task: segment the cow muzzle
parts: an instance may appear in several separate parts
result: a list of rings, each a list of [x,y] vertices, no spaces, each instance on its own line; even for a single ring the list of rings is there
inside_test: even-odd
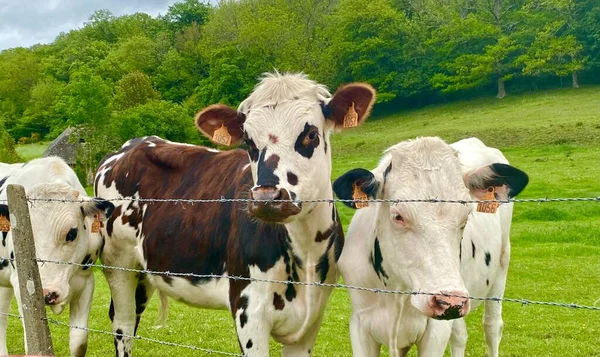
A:
[[[460,318],[466,316],[469,311],[469,304],[468,293],[461,291],[450,291],[446,292],[440,292],[439,294],[428,296],[428,307],[430,308],[426,315],[435,319],[444,320],[448,320]]]
[[[260,201],[258,202],[249,202],[248,209],[250,215],[268,222],[282,222],[289,217],[297,214],[301,212],[302,208],[300,203],[291,202],[288,190],[269,186],[261,186],[251,189],[251,199]]]
[[[50,289],[43,289],[43,293],[44,299],[46,305],[55,305],[59,303],[59,299],[60,297],[58,292],[49,290]]]

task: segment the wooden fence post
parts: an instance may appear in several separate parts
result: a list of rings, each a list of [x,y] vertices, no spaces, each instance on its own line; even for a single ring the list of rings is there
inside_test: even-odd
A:
[[[7,195],[9,208],[16,267],[18,276],[19,288],[22,306],[27,349],[27,355],[53,355],[53,347],[47,320],[43,292],[36,257],[34,240],[28,206],[24,186],[11,184],[7,188]]]

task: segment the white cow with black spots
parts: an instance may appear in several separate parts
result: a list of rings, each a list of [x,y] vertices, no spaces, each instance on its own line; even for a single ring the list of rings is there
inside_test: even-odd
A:
[[[346,243],[339,262],[340,271],[346,283],[364,287],[422,292],[412,295],[376,294],[367,291],[351,290],[352,312],[350,327],[354,356],[366,357],[379,356],[381,345],[388,345],[392,355],[405,356],[413,344],[417,346],[419,356],[442,356],[450,339],[453,356],[464,356],[467,337],[466,326],[463,317],[481,302],[476,300],[470,301],[466,296],[503,296],[510,254],[509,235],[513,204],[502,203],[495,213],[478,212],[476,204],[444,203],[403,203],[373,203],[357,212],[351,222]],[[466,139],[450,145],[438,138],[427,137],[404,141],[386,150],[383,158],[375,170],[353,169],[335,181],[334,189],[339,198],[350,199],[356,186],[372,198],[385,199],[423,199],[462,200],[485,199],[492,189],[498,199],[514,197],[524,189],[528,182],[527,174],[509,165],[499,150],[487,147],[477,138]],[[485,301],[484,325],[489,357],[497,357],[503,326],[500,302]]]
[[[33,201],[29,203],[30,214],[36,249],[37,259],[82,264],[93,263],[99,255],[102,245],[102,237],[97,233],[91,233],[91,223],[97,214],[102,215],[102,219],[111,214],[114,207],[111,203],[101,199],[87,197],[86,193],[73,170],[61,159],[55,156],[31,161],[25,164],[0,164],[0,215],[14,222],[14,217],[10,217],[6,191],[9,184],[23,185],[29,198],[76,201],[72,203]],[[88,326],[88,320],[94,288],[94,275],[90,268],[64,264],[43,263],[39,265],[40,275],[46,305],[56,314],[60,314],[69,303],[70,310],[70,324],[84,328]],[[16,296],[20,312],[22,312],[16,268],[15,270],[12,231],[2,232],[2,241],[0,247],[0,314],[0,357],[8,354],[6,343],[7,329],[7,315],[13,295]],[[72,328],[70,332],[70,350],[72,356],[85,356],[87,348],[88,331]]]

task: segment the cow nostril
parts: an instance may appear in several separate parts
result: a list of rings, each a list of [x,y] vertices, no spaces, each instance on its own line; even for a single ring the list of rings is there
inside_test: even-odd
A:
[[[282,190],[280,189],[276,191],[273,196],[273,200],[280,200],[282,197]]]
[[[45,295],[44,299],[46,304],[54,304],[58,298],[58,294],[55,292],[49,292]]]

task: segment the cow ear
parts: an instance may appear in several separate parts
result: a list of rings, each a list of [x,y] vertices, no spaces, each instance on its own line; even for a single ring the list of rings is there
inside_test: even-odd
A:
[[[465,175],[465,183],[473,195],[479,199],[485,199],[487,193],[490,187],[493,187],[497,199],[504,200],[515,197],[522,192],[527,185],[529,181],[528,175],[524,172],[510,165],[499,163],[495,163],[490,165],[485,166]]]
[[[4,204],[0,204],[0,216],[4,216],[5,217],[9,220],[10,220],[9,210],[8,205]]]
[[[201,132],[208,138],[215,143],[226,146],[230,146],[239,144],[243,138],[243,125],[246,118],[245,114],[227,106],[222,104],[216,104],[208,107],[198,113],[195,118],[195,122],[198,129]]]
[[[360,168],[356,169],[350,170],[334,181],[333,185],[333,189],[339,199],[346,200],[351,200],[355,199],[355,190],[359,189],[362,193],[366,194],[369,199],[375,199],[379,188],[379,183],[372,172],[368,170]],[[355,209],[357,208],[355,202],[342,202],[347,206]]]
[[[84,202],[82,207],[85,216],[93,217],[100,214],[100,218],[107,219],[110,217],[115,208],[114,204],[104,199],[95,197],[90,200]]]
[[[376,98],[376,93],[373,87],[364,83],[353,83],[341,87],[337,90],[327,105],[323,107],[324,116],[333,122],[336,128],[341,129],[355,127],[361,124],[369,116]]]

